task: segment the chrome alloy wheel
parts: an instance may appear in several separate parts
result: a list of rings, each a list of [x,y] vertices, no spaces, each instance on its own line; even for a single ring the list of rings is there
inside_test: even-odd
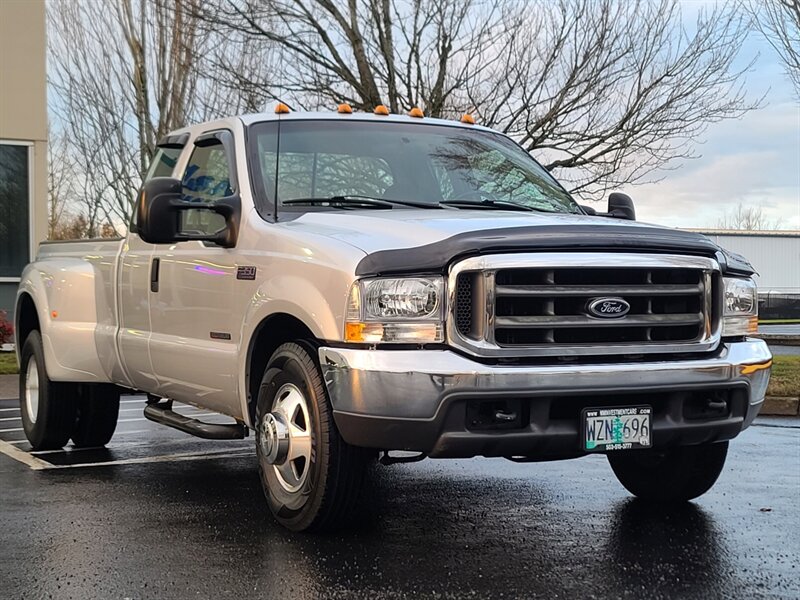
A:
[[[286,383],[278,391],[275,397],[272,412],[266,414],[262,420],[259,439],[260,448],[265,461],[273,466],[277,480],[285,490],[291,493],[300,490],[306,481],[311,465],[311,425],[307,401],[302,391],[293,383]]]
[[[28,416],[32,424],[35,423],[38,415],[39,399],[39,380],[38,367],[35,359],[31,356],[28,362],[25,381],[25,399]]]

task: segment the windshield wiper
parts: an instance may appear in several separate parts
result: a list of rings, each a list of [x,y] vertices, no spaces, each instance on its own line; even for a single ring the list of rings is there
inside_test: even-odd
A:
[[[486,199],[480,200],[447,200],[439,202],[441,205],[450,206],[458,208],[478,208],[503,210],[534,211],[541,212],[538,209],[528,206],[506,201]]]
[[[400,200],[387,198],[383,198],[361,195],[346,195],[347,198],[371,200],[380,201],[397,205],[428,209],[440,209],[441,207],[438,203],[420,202],[405,200]]]
[[[438,204],[389,199],[358,195],[338,195],[329,197],[321,197],[299,198],[282,201],[281,204],[285,206],[298,205],[348,205],[353,206],[358,205],[379,208],[391,208],[396,205],[413,207],[418,208],[441,208]]]
[[[331,197],[320,197],[298,198],[280,201],[282,206],[303,205],[329,205],[333,206],[342,205],[347,205],[351,206],[358,205],[362,207],[387,208],[393,208],[393,205],[389,202],[378,199],[342,196],[333,196]]]

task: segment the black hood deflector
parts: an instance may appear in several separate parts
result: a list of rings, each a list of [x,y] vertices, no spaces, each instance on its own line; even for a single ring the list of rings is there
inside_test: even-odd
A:
[[[741,257],[725,253],[707,237],[697,233],[643,226],[635,227],[609,224],[605,225],[549,225],[499,229],[461,233],[434,243],[418,247],[378,251],[363,258],[356,267],[356,274],[360,277],[413,273],[446,273],[450,263],[457,259],[489,253],[532,252],[541,251],[594,251],[668,253],[697,255],[717,259],[725,274],[748,276],[753,274],[753,268]]]

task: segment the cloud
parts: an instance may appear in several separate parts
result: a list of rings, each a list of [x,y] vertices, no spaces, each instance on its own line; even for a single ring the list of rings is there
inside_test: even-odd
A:
[[[739,120],[722,122],[710,128],[707,142],[698,148],[701,158],[689,161],[677,169],[660,173],[663,181],[633,187],[627,190],[636,200],[637,215],[641,220],[674,226],[689,227],[713,227],[721,216],[738,204],[763,206],[765,214],[772,220],[779,219],[783,229],[800,229],[800,106],[792,101],[769,105],[747,114]]]
[[[776,52],[760,34],[752,33],[745,41],[733,68],[747,68],[751,61],[756,60],[747,75],[747,97],[754,101],[766,94],[766,105],[734,121],[724,121],[710,126],[704,141],[693,149],[701,158],[686,161],[678,168],[654,174],[655,178],[662,177],[660,182],[629,187],[626,191],[636,200],[637,216],[640,220],[681,227],[713,227],[725,212],[735,209],[738,204],[763,206],[765,214],[772,220],[780,219],[782,228],[800,230],[800,105]],[[700,10],[709,10],[715,3],[709,0],[680,0],[685,24],[690,30]]]

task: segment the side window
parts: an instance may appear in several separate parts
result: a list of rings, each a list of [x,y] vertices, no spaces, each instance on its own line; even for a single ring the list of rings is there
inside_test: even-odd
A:
[[[165,148],[159,147],[154,155],[147,173],[145,179],[147,181],[155,177],[171,177],[179,157],[183,149],[181,148]]]
[[[196,146],[193,150],[182,178],[182,196],[185,201],[201,203],[212,203],[233,194],[232,180],[227,157],[222,143],[204,146]],[[225,220],[223,216],[206,210],[181,210],[181,231],[189,233],[213,234],[225,228]]]
[[[229,168],[226,154],[221,143],[209,146],[195,147],[191,155],[182,179],[182,192],[185,200],[200,202],[212,202],[229,196],[233,193]]]
[[[183,151],[183,147],[158,147],[153,157],[144,179],[144,183],[155,177],[172,177],[178,159]],[[135,206],[130,219],[129,231],[133,233],[137,232],[137,215],[138,211]]]

